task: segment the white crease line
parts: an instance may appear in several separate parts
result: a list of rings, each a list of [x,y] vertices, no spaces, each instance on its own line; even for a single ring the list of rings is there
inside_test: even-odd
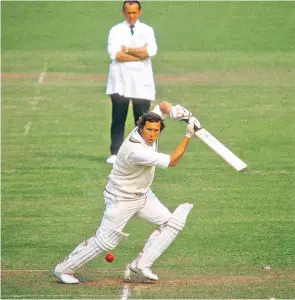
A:
[[[39,101],[37,101],[41,98],[38,96],[34,96],[34,99],[30,101],[30,103],[32,106],[32,110],[36,110],[36,107]]]
[[[128,300],[128,297],[131,296],[130,289],[129,285],[124,285],[122,293],[121,300]]]
[[[15,272],[19,273],[24,272],[52,272],[55,270],[53,269],[42,270],[32,269],[2,269],[1,272]],[[91,271],[91,273],[108,273],[111,271],[107,270],[101,270],[97,271]],[[112,273],[122,273],[122,270],[118,270],[120,269],[116,270],[112,270]]]
[[[44,63],[44,66],[42,71],[39,76],[38,80],[35,85],[35,91],[33,100],[30,101],[31,106],[32,104],[32,109],[35,111],[40,99],[41,101],[42,99],[42,97],[40,95],[40,91],[39,87],[43,82],[47,74],[47,63]]]
[[[2,293],[1,297],[6,297],[0,299],[17,299],[21,298],[26,299],[37,299],[39,300],[40,298],[51,299],[75,299],[79,300],[84,299],[90,300],[103,299],[101,298],[102,296],[104,300],[114,300],[114,298],[106,298],[110,295],[97,294],[99,295],[90,295],[88,294],[76,296],[75,295],[71,295],[71,298],[69,298],[69,294],[61,295],[63,294],[54,295],[50,295],[50,298],[48,298],[48,294],[42,295],[35,294],[31,295],[22,294],[16,295],[4,294]],[[90,296],[91,298],[88,297]]]
[[[25,131],[24,131],[23,135],[28,135],[29,133],[30,128],[31,128],[32,123],[30,120],[27,125],[24,126]]]
[[[46,77],[47,73],[47,63],[45,63],[42,71],[40,74],[38,81],[38,84],[42,84],[45,77]]]

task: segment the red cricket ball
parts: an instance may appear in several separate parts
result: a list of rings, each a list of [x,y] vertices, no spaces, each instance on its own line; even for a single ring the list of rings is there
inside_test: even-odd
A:
[[[105,257],[105,258],[107,262],[113,262],[115,258],[115,257],[113,253],[107,253]]]

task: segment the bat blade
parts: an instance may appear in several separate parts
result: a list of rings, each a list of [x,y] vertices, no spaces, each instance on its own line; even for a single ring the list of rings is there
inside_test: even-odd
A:
[[[244,162],[239,158],[225,146],[219,141],[209,132],[204,128],[201,129],[197,131],[196,131],[195,135],[199,138],[205,143],[220,156],[237,171],[240,171],[246,168],[247,168],[247,164]]]

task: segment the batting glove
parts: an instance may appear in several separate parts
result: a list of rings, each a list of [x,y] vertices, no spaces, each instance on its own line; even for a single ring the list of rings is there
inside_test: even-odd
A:
[[[201,125],[199,121],[199,120],[194,117],[190,117],[188,121],[187,122],[187,126],[186,130],[185,135],[186,136],[189,138],[191,138],[194,134],[195,136],[195,132],[199,130],[200,128],[201,130]]]
[[[172,106],[170,110],[170,118],[174,120],[188,120],[192,115],[192,113],[182,106],[180,105],[174,105],[176,106]]]
[[[202,127],[200,122],[197,118],[193,117],[192,117],[194,121],[194,127],[195,131],[197,131],[201,129]]]

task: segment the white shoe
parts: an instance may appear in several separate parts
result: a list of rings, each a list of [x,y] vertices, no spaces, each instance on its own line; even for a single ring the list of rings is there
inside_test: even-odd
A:
[[[112,164],[116,161],[116,157],[118,156],[114,155],[111,155],[111,156],[107,158],[106,163],[111,164]]]
[[[125,272],[124,277],[125,280],[129,280],[131,279],[130,272],[131,271],[135,273],[148,279],[150,279],[156,281],[158,280],[158,276],[152,272],[150,268],[141,268],[143,269],[138,268],[138,267],[135,262],[131,262],[133,263],[127,265]]]
[[[67,273],[61,272],[57,269],[59,269],[59,265],[57,265],[54,272],[55,276],[59,279],[64,283],[69,284],[78,284],[80,281],[71,274]]]

